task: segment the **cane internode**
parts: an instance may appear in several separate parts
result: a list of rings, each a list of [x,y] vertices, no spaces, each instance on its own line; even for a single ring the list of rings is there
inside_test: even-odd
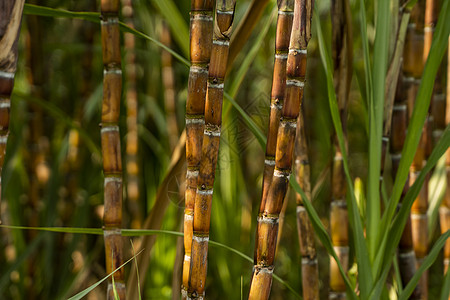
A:
[[[123,242],[120,229],[122,225],[122,206],[123,198],[122,166],[120,132],[118,124],[120,115],[120,107],[122,88],[122,78],[119,21],[118,17],[119,5],[119,0],[101,0],[101,28],[103,63],[104,67],[103,78],[103,90],[101,134],[101,140],[103,163],[104,185],[104,213],[103,217],[106,267],[107,273],[111,273],[123,264]],[[125,299],[124,269],[122,268],[113,274],[114,278],[114,288],[111,277],[108,281],[107,299],[115,299],[115,292],[120,299]]]

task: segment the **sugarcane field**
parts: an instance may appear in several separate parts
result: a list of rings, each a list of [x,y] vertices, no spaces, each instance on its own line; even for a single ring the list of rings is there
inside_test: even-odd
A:
[[[107,300],[141,299],[358,300],[450,300],[450,11],[450,0],[0,0],[0,300],[70,299]]]

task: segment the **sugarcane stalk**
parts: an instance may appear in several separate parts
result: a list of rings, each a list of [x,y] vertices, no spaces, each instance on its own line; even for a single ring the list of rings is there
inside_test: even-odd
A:
[[[269,128],[267,136],[267,141],[263,176],[262,193],[259,215],[263,213],[270,184],[271,183],[275,166],[275,155],[278,129],[280,121],[281,113],[285,96],[286,82],[286,70],[289,47],[290,34],[292,27],[293,16],[294,0],[282,0],[278,2],[278,15],[275,46],[275,56],[273,76],[270,105],[269,124]]]
[[[292,166],[292,162],[296,129],[303,93],[306,69],[307,47],[311,34],[312,1],[295,0],[293,23],[290,40],[287,66],[286,95],[278,131],[275,158],[275,167],[272,180],[266,200],[264,210],[258,224],[257,235],[256,263],[254,267],[250,289],[249,299],[268,299],[271,287],[278,231],[279,216],[286,193]]]
[[[315,236],[312,225],[305,208],[301,196],[297,193],[296,197],[297,209],[296,207],[297,225],[300,248],[302,269],[302,282],[303,298],[306,300],[319,300],[319,288],[318,265],[315,241]],[[310,167],[306,134],[304,124],[304,112],[301,108],[297,124],[296,152],[295,166],[296,170],[296,179],[310,201],[312,200],[311,195]]]
[[[201,152],[201,159],[198,178],[196,195],[194,205],[194,212],[192,246],[191,271],[189,280],[190,286],[189,293],[192,298],[203,298],[205,293],[205,287],[207,268],[207,261],[211,208],[216,167],[218,156],[221,129],[222,109],[224,82],[227,67],[230,38],[234,16],[236,0],[217,1],[214,34],[208,78],[206,99],[205,106],[205,126]]]
[[[106,265],[106,271],[108,274],[119,267],[123,262],[123,243],[120,229],[122,224],[122,167],[120,137],[118,124],[120,113],[120,103],[122,87],[121,53],[120,48],[120,36],[118,15],[120,2],[117,0],[101,0],[101,29],[103,60],[104,69],[101,136],[103,163],[104,185],[104,218],[103,216]],[[113,274],[115,287],[113,285],[111,276],[108,281],[107,299],[115,299],[115,290],[119,299],[125,299],[125,295],[124,270],[121,268]]]
[[[275,159],[276,143],[280,117],[285,95],[286,81],[286,70],[290,36],[293,18],[294,0],[280,0],[278,3],[278,14],[275,47],[275,56],[273,77],[270,104],[269,121],[269,125],[267,137],[268,141],[266,145],[266,152],[264,166],[261,202],[258,217],[259,221],[263,212],[269,186],[272,180],[275,163]],[[287,207],[287,200],[283,205],[279,219],[279,231],[277,241],[277,250],[282,232],[285,212]],[[255,239],[255,247],[259,241]],[[256,265],[256,251],[254,258]]]
[[[184,226],[184,253],[182,277],[182,293],[183,299],[188,296],[192,247],[194,211],[194,204],[197,188],[197,181],[200,163],[204,127],[205,102],[207,86],[208,70],[211,54],[213,31],[213,9],[215,4],[214,0],[203,1],[195,0],[191,0],[191,6],[190,29],[190,58],[191,64],[188,82],[188,95],[186,105],[186,157],[187,165],[185,199]]]
[[[1,0],[0,3],[0,204],[2,197],[2,171],[5,158],[6,148],[9,130],[11,99],[11,95],[14,85],[14,79],[17,66],[18,54],[18,42],[23,10],[24,0]]]
[[[143,219],[142,210],[139,201],[140,197],[139,188],[139,176],[138,153],[139,146],[138,141],[138,123],[137,119],[138,105],[136,86],[136,76],[137,70],[136,66],[135,43],[135,38],[133,34],[129,33],[124,33],[124,42],[126,69],[125,77],[126,81],[126,104],[127,124],[126,147],[126,176],[127,186],[126,190],[127,202],[130,213],[131,223],[131,228],[141,228]],[[122,4],[122,14],[126,23],[129,27],[134,28],[133,17],[133,6],[132,0],[121,0]]]

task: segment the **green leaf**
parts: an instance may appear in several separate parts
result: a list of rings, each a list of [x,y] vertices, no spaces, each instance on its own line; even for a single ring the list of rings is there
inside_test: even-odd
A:
[[[376,34],[374,46],[373,71],[372,77],[373,79],[373,97],[369,97],[369,141],[368,148],[369,160],[367,186],[367,238],[368,242],[370,259],[373,261],[377,250],[380,233],[379,229],[380,215],[380,185],[381,153],[383,129],[384,108],[385,82],[389,53],[389,37],[390,9],[388,0],[377,1],[377,11]]]

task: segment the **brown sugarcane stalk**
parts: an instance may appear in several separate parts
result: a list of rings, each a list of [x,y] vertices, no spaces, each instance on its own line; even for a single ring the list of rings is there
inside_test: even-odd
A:
[[[139,201],[140,197],[139,188],[139,176],[138,153],[139,146],[138,141],[138,123],[137,118],[138,104],[136,86],[136,71],[135,38],[132,33],[124,33],[124,46],[126,53],[125,57],[126,65],[126,99],[127,121],[126,150],[126,169],[127,189],[126,187],[127,202],[130,213],[131,221],[131,228],[141,228],[143,220],[142,210]],[[122,14],[127,25],[134,29],[133,16],[133,11],[132,0],[122,0]]]
[[[303,200],[299,194],[296,195],[297,209],[297,224],[300,247],[300,251],[302,258],[302,278],[303,298],[306,300],[319,300],[319,288],[318,265],[315,241],[315,235],[309,218],[303,203]],[[308,148],[304,123],[304,113],[302,108],[297,122],[296,154],[295,164],[296,172],[296,178],[299,184],[305,193],[309,200],[311,200],[310,164],[309,161]]]
[[[395,178],[401,158],[401,154],[406,136],[407,126],[408,122],[407,99],[403,92],[406,88],[400,79],[392,113],[392,129],[390,139],[390,154],[392,162],[392,177]],[[417,268],[416,263],[416,257],[413,246],[411,227],[411,219],[409,218],[404,229],[403,230],[401,239],[398,248],[398,259],[401,278],[403,286],[406,286],[415,273]],[[420,285],[417,285],[410,299],[421,299]],[[402,193],[402,200],[405,195],[409,187],[409,182],[406,183]]]
[[[188,82],[188,94],[186,106],[186,157],[187,165],[185,199],[184,230],[184,253],[182,283],[183,286],[182,291],[183,298],[186,298],[189,287],[189,285],[192,245],[194,208],[194,204],[197,188],[197,181],[200,163],[204,126],[205,102],[207,86],[208,70],[211,54],[213,31],[213,9],[215,4],[214,0],[203,1],[197,0],[191,0],[191,6],[190,29],[190,58],[191,64]]]
[[[118,124],[120,113],[120,104],[122,85],[121,54],[120,47],[120,36],[118,15],[120,2],[117,0],[101,0],[101,30],[104,71],[102,112],[101,135],[103,162],[104,184],[104,215],[103,219],[104,227],[105,254],[106,262],[106,272],[109,274],[123,264],[123,243],[120,229],[122,224],[122,167],[120,137]],[[121,268],[113,274],[115,287],[113,288],[111,276],[108,281],[107,299],[115,299],[114,290],[116,291],[119,299],[125,299],[125,295],[124,270]]]
[[[17,66],[18,52],[18,41],[21,23],[24,0],[1,0],[0,3],[0,203],[1,201],[2,185],[1,187],[2,170],[4,162],[9,131],[11,96],[14,84],[14,79]]]
[[[282,0],[278,2],[278,15],[275,46],[275,56],[270,104],[269,123],[269,127],[267,137],[266,151],[264,165],[261,202],[258,217],[258,223],[264,210],[268,191],[272,179],[275,166],[275,156],[277,137],[280,117],[285,95],[286,83],[286,70],[289,47],[290,33],[291,33],[293,18],[294,0]],[[256,234],[254,259],[254,263],[257,264],[256,257],[256,250],[258,242],[258,234]]]
[[[203,298],[205,293],[205,287],[207,268],[207,261],[211,208],[216,167],[218,156],[221,128],[223,91],[228,59],[229,44],[234,16],[236,0],[217,1],[214,34],[208,78],[206,99],[205,106],[205,126],[203,140],[201,149],[202,153],[198,178],[196,195],[194,205],[194,212],[192,246],[191,271],[189,281],[190,285],[189,292],[192,298]]]
[[[275,56],[272,87],[270,105],[269,127],[267,139],[263,178],[261,204],[260,203],[259,217],[263,212],[270,184],[271,183],[275,166],[275,155],[278,130],[285,95],[286,83],[286,70],[289,47],[290,34],[292,28],[294,0],[283,0],[278,2],[278,16],[276,33],[275,52]]]
[[[334,85],[336,92],[339,109],[343,125],[344,135],[346,132],[347,106],[351,82],[353,54],[352,51],[352,31],[349,4],[347,0],[333,0],[332,5],[332,55],[334,63]],[[342,150],[339,145],[335,136],[333,139],[335,151],[333,164],[332,165],[331,180],[332,192],[331,197],[330,220],[331,239],[335,250],[344,269],[347,270],[349,266],[349,255],[348,214],[346,200],[346,187],[342,156]],[[330,258],[330,288],[329,299],[345,299],[345,285],[335,260]]]
[[[410,86],[407,90],[408,92],[408,109],[410,117],[412,112],[423,69],[424,33],[424,1],[420,1],[413,9],[411,13],[411,22],[406,36],[403,68],[404,74],[403,80]],[[427,216],[428,200],[428,180],[426,180],[418,196],[414,202],[411,211],[411,222],[413,246],[416,256],[417,266],[420,266],[428,251],[428,220]],[[423,130],[421,139],[412,164],[410,168],[409,185],[412,185],[422,169],[426,160],[429,145],[427,145],[431,138],[428,134],[429,122],[427,121]],[[419,281],[422,299],[427,299],[427,272],[425,272]]]
[[[286,95],[278,132],[275,159],[275,167],[271,184],[268,193],[263,213],[258,223],[257,238],[256,263],[253,270],[249,299],[268,299],[271,288],[278,231],[279,216],[287,190],[291,171],[297,120],[299,113],[302,98],[305,79],[306,67],[307,47],[311,34],[312,1],[306,0],[295,0],[293,23],[290,40],[287,66]]]
[[[162,78],[164,89],[164,100],[165,106],[168,131],[169,141],[171,150],[175,149],[179,136],[179,130],[177,122],[176,111],[176,99],[175,80],[173,68],[172,63],[172,56],[170,53],[163,49],[161,54],[162,68]],[[168,25],[164,22],[162,22],[161,39],[162,43],[170,48],[171,46],[171,34]]]
[[[441,232],[443,233],[450,229],[450,148],[446,152],[446,174],[447,186],[443,202],[439,210],[441,227]],[[449,82],[450,74],[450,51],[448,51],[447,80],[446,102],[445,117],[445,121],[446,125],[450,124],[450,86]],[[450,259],[450,241],[447,240],[444,249],[444,270],[445,274],[448,271]],[[449,47],[450,45],[450,36],[449,38]]]

